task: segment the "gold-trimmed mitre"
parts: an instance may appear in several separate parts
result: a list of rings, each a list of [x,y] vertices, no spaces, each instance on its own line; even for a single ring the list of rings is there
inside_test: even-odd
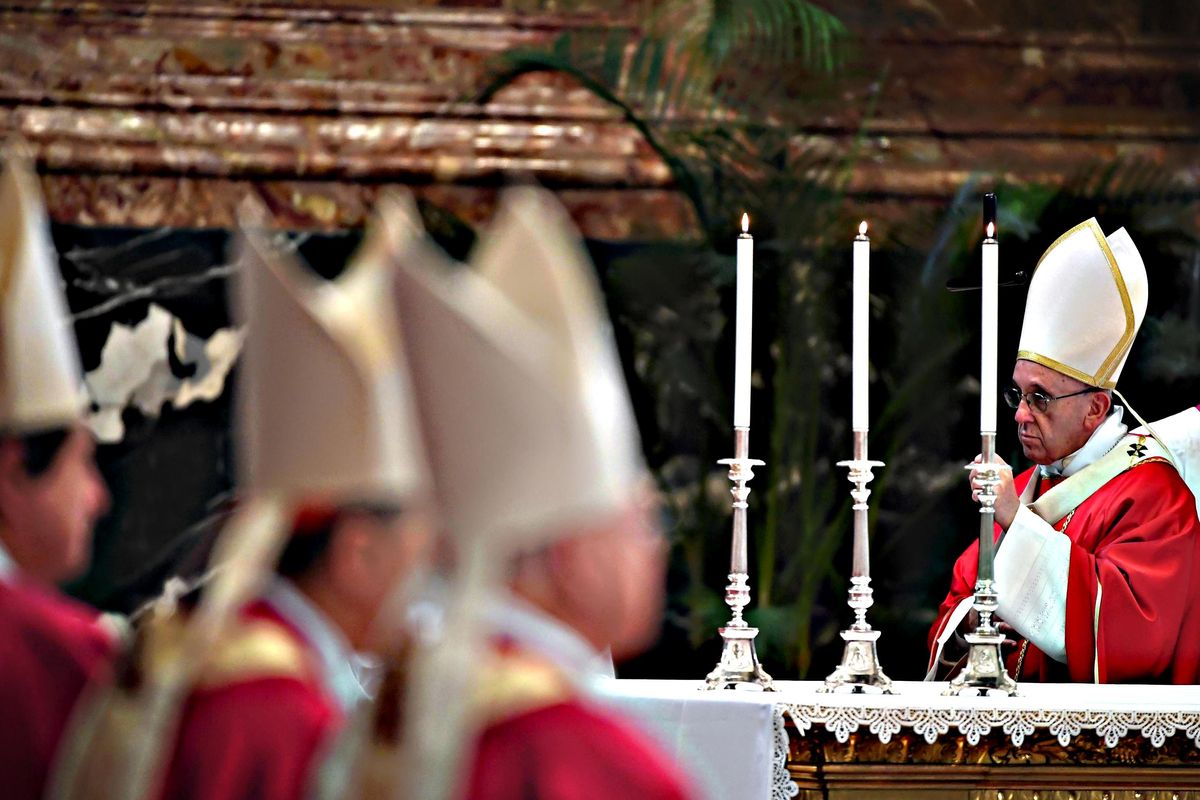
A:
[[[38,181],[24,155],[10,147],[0,182],[0,429],[10,433],[21,434],[68,426],[79,420],[84,406],[83,382],[77,349],[61,286],[56,253],[49,235],[49,223]]]
[[[585,250],[565,211],[550,193],[529,187],[505,191],[497,217],[473,255],[473,269],[455,268],[430,246],[418,257],[404,259],[396,279],[396,297],[414,376],[418,414],[429,452],[435,487],[450,529],[460,538],[487,542],[491,553],[506,553],[541,546],[625,507],[645,475],[634,415],[597,281]]]
[[[1144,262],[1124,227],[1106,237],[1095,217],[1079,224],[1058,238],[1040,259],[1030,283],[1017,358],[1032,361],[1096,387],[1108,389],[1115,387],[1147,309],[1148,285]]]
[[[392,198],[384,198],[362,244],[343,274],[335,281],[323,281],[254,230],[247,230],[242,272],[233,297],[239,318],[247,324],[238,406],[241,484],[252,493],[273,492],[295,497],[321,496],[332,502],[403,501],[424,493],[424,456],[411,408],[411,387],[389,288],[397,255],[419,231],[414,209]]]

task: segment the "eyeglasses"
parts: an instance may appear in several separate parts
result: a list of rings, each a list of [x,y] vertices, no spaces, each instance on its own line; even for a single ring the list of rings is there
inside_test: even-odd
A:
[[[1022,393],[1018,387],[1010,387],[1003,392],[1003,397],[1008,406],[1015,410],[1019,408],[1022,401],[1026,402],[1031,408],[1043,413],[1047,411],[1050,404],[1054,401],[1084,394],[1099,392],[1104,390],[1097,387],[1091,387],[1072,393],[1056,396],[1052,396],[1040,391],[1028,393]]]

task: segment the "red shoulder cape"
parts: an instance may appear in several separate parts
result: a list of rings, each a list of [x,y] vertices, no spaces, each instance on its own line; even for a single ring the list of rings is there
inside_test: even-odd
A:
[[[95,612],[49,589],[18,579],[8,582],[0,581],[0,762],[0,792],[7,800],[41,799],[49,770],[69,717],[85,685],[112,658],[113,640],[101,627]]]
[[[480,739],[466,797],[470,800],[508,800],[512,798],[542,798],[558,800],[609,800],[613,798],[639,798],[645,800],[682,800],[691,796],[679,770],[644,737],[606,711],[574,697],[502,720],[487,727]]]
[[[687,780],[674,764],[647,738],[613,712],[585,698],[555,663],[525,650],[513,641],[501,640],[493,643],[493,660],[484,670],[480,681],[479,710],[487,722],[479,739],[465,797],[469,800],[508,800],[512,798],[567,800],[598,800],[612,798],[641,798],[645,800],[683,800],[692,796]]]
[[[305,674],[255,674],[196,689],[186,703],[162,795],[165,800],[303,800],[311,785],[312,772],[324,746],[331,741],[342,721],[342,713],[310,670]],[[272,621],[289,634],[308,653],[309,644],[265,603],[254,603],[243,614],[243,618]]]

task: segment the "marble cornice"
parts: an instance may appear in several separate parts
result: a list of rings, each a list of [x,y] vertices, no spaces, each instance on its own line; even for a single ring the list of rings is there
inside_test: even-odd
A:
[[[544,46],[566,31],[630,28],[621,10],[531,14],[498,8],[403,8],[384,2],[159,2],[0,1],[0,136],[19,132],[38,153],[54,217],[62,222],[161,223],[228,221],[242,193],[255,190],[276,202],[278,224],[318,229],[359,224],[380,186],[404,184],[471,221],[510,174],[529,175],[560,191],[586,234],[600,238],[695,236],[695,218],[660,157],[614,110],[562,76],[528,75],[482,104],[473,102],[487,84],[498,55],[512,48]],[[1200,122],[1194,112],[1200,69],[1195,42],[1161,36],[1116,38],[1103,32],[1058,34],[954,27],[914,30],[893,27],[863,30],[862,59],[849,66],[836,89],[812,98],[807,76],[781,77],[806,106],[793,143],[797,151],[839,158],[854,148],[859,156],[846,187],[854,203],[882,225],[908,214],[913,202],[939,206],[973,176],[1052,184],[1118,159],[1142,160],[1172,171],[1186,191],[1200,188]],[[169,199],[175,192],[180,201],[153,214],[148,198]]]
[[[689,205],[671,189],[671,173],[638,133],[587,92],[549,76],[519,82],[483,106],[472,101],[490,77],[493,57],[511,48],[544,45],[566,30],[624,25],[605,14],[532,15],[489,9],[393,9],[324,4],[0,2],[0,132],[27,138],[38,153],[53,217],[62,221],[114,224],[228,224],[241,194],[254,190],[269,199],[279,225],[317,229],[360,225],[380,187],[405,184],[471,222],[480,219],[509,175],[529,175],[558,190],[587,234],[601,238],[662,238],[688,232],[694,225]]]

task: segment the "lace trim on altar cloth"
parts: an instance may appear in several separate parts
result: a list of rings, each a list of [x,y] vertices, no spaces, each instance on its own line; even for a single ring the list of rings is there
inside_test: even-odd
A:
[[[784,712],[790,716],[798,732],[803,736],[815,725],[821,725],[843,743],[862,727],[886,744],[905,727],[931,744],[954,728],[973,746],[995,729],[1001,729],[1016,747],[1037,730],[1044,729],[1057,738],[1060,745],[1066,747],[1085,730],[1092,731],[1112,749],[1125,737],[1139,734],[1158,748],[1169,738],[1181,732],[1200,748],[1200,713],[1178,711],[1084,711],[980,708],[853,708],[795,704],[781,704],[776,707],[776,761],[786,761],[788,746],[786,735],[779,740]],[[772,798],[795,796],[773,794]]]
[[[773,721],[774,751],[772,757],[772,769],[771,800],[790,800],[798,795],[799,791],[797,784],[793,781],[787,768],[787,759],[789,751],[789,741],[784,718],[787,707],[783,705],[775,705],[773,709]]]

